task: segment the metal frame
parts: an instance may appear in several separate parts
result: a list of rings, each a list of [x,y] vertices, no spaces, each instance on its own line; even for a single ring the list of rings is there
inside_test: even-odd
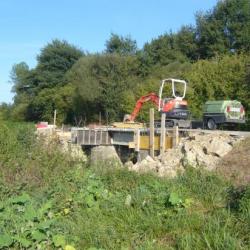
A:
[[[162,109],[162,104],[163,106],[162,99],[162,94],[164,86],[167,83],[171,83],[172,87],[172,96],[175,98],[179,98],[181,101],[184,97],[185,99],[187,84],[188,83],[184,80],[169,78],[167,79],[163,79],[161,83],[161,86],[159,90],[159,98],[158,111],[161,111]],[[176,83],[180,83],[184,85],[183,95],[181,96],[176,96],[176,92],[175,85]]]

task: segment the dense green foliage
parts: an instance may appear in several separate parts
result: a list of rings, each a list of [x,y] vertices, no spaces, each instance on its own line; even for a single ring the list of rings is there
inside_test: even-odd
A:
[[[54,40],[42,48],[37,58],[37,66],[31,70],[25,62],[14,65],[11,74],[13,84],[14,102],[12,106],[4,105],[0,107],[1,116],[17,120],[37,121],[42,120],[52,121],[53,111],[57,108],[58,116],[58,123],[67,123],[76,124],[96,121],[101,117],[104,124],[114,120],[120,121],[125,113],[131,113],[137,99],[150,91],[158,92],[160,80],[167,77],[178,78],[183,78],[189,82],[189,89],[188,98],[191,108],[194,117],[200,117],[203,103],[208,100],[219,99],[237,99],[243,102],[249,115],[250,57],[250,0],[220,0],[214,8],[204,13],[196,13],[196,25],[192,26],[188,25],[184,26],[176,33],[170,32],[165,33],[145,44],[142,49],[138,49],[136,42],[129,36],[121,36],[112,33],[105,45],[105,50],[98,54],[85,54],[79,49],[65,41]],[[148,104],[140,114],[139,120],[145,120],[147,116]]]
[[[200,170],[190,169],[183,175],[171,180],[166,179],[147,174],[140,175],[107,163],[95,166],[89,166],[83,163],[72,161],[69,155],[62,154],[56,145],[37,140],[32,132],[34,125],[20,124],[8,124],[1,122],[0,127],[0,249],[73,249],[138,249],[249,249],[250,245],[249,230],[250,224],[250,186],[238,190],[217,176]]]
[[[112,33],[110,38],[109,41],[106,42],[106,53],[116,53],[122,55],[132,55],[136,53],[137,49],[137,45],[135,40],[133,40],[129,37],[120,37],[116,34],[114,34]]]
[[[59,117],[60,121],[67,120],[71,112],[72,105],[70,105],[73,101],[72,99],[73,91],[65,76],[68,71],[78,59],[84,56],[83,52],[79,49],[65,41],[54,40],[43,48],[37,58],[37,66],[33,69],[29,70],[28,66],[24,62],[14,65],[11,74],[11,78],[14,84],[13,90],[16,94],[14,100],[13,111],[12,115],[14,119],[25,120],[50,120],[55,108],[59,107]]]
[[[208,100],[225,99],[237,99],[243,103],[249,115],[250,103],[250,2],[246,0],[225,0],[218,2],[213,9],[205,13],[197,13],[195,26],[184,26],[176,33],[168,32],[145,44],[142,49],[138,49],[136,42],[131,37],[112,34],[103,52],[96,54],[89,54],[65,41],[53,40],[42,48],[37,58],[37,66],[31,70],[25,61],[14,65],[11,74],[15,96],[13,105],[4,104],[0,105],[0,249],[153,249],[250,249],[250,186],[238,188],[223,180],[220,176],[197,169],[190,168],[183,175],[171,180],[148,174],[140,175],[119,167],[114,163],[103,163],[93,166],[76,161],[69,155],[61,150],[56,143],[51,143],[35,137],[33,124],[4,122],[2,120],[28,121],[52,121],[54,109],[57,109],[58,123],[68,123],[80,125],[98,120],[101,116],[103,124],[116,120],[122,120],[123,115],[132,111],[136,101],[140,96],[152,91],[158,92],[160,80],[168,77],[186,79],[189,83],[187,96],[193,116],[200,117],[203,103]],[[148,110],[150,103],[143,107],[138,119],[147,120]]]
[[[209,12],[202,14],[197,15],[197,34],[199,49],[199,53],[202,58],[212,57],[218,54],[225,53],[229,53],[247,51],[249,52],[250,48],[249,40],[250,32],[250,2],[247,0],[226,0],[224,1],[219,1],[217,5]]]
[[[138,59],[134,56],[128,56],[124,57],[116,54],[97,55],[81,58],[72,68],[68,73],[68,77],[72,83],[76,88],[76,93],[75,100],[79,103],[76,107],[76,115],[81,115],[85,118],[92,119],[90,118],[96,119],[97,112],[92,112],[96,110],[100,112],[105,116],[108,121],[118,118],[121,119],[124,112],[121,100],[122,100],[124,95],[126,95],[126,91],[133,88],[137,81],[136,73],[138,68]]]
[[[241,101],[248,111],[250,108],[250,79],[247,75],[247,69],[250,58],[250,56],[242,54],[237,55],[228,55],[214,59],[208,60],[200,60],[196,63],[192,65],[192,69],[185,74],[186,78],[189,79],[190,84],[189,95],[188,97],[191,109],[194,114],[201,115],[202,109],[201,111],[202,104],[209,100],[237,99]]]

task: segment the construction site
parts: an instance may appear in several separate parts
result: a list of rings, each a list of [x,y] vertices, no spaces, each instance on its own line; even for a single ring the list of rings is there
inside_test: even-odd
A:
[[[0,250],[159,250],[250,250],[250,0],[182,0],[168,1],[164,0],[92,1],[44,1],[0,1],[1,16],[0,67]]]
[[[208,101],[203,108],[203,120],[192,120],[190,112],[188,108],[188,103],[185,99],[187,84],[184,80],[174,79],[163,79],[159,89],[159,95],[152,93],[143,96],[138,100],[132,113],[124,116],[123,122],[115,122],[107,126],[97,124],[85,127],[71,127],[69,132],[63,132],[63,130],[57,130],[62,144],[69,143],[71,148],[77,147],[79,152],[84,154],[91,163],[96,163],[106,161],[114,160],[126,166],[131,170],[139,172],[152,171],[161,176],[175,177],[179,172],[184,172],[185,167],[190,166],[197,167],[201,166],[215,171],[217,164],[221,163],[222,158],[232,150],[234,145],[250,136],[250,132],[234,130],[222,129],[224,125],[230,125],[229,128],[245,123],[245,112],[244,108],[240,102],[228,100],[224,101]],[[149,108],[149,123],[143,123],[136,122],[136,118],[142,106],[147,102],[151,102],[156,106],[161,118],[160,120],[155,120],[155,108]],[[172,97],[164,97],[164,89],[167,87],[171,90]],[[38,130],[42,131],[49,128],[38,123]],[[53,125],[48,129],[53,131],[55,127]]]

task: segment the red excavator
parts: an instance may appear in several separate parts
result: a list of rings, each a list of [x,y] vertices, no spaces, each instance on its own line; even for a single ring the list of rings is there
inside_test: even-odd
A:
[[[186,88],[187,84],[186,81],[177,79],[165,79],[161,81],[161,86],[159,92],[159,96],[153,92],[141,97],[137,102],[135,107],[133,111],[130,115],[125,115],[124,122],[133,122],[137,116],[141,108],[144,103],[150,101],[154,103],[157,107],[159,112],[166,113],[166,126],[173,126],[177,125],[180,127],[190,127],[190,121],[188,121],[189,115],[187,100],[183,100],[186,94]],[[166,83],[171,83],[172,87],[172,98],[162,98],[162,94],[164,87]],[[176,90],[176,84],[180,84],[183,85],[183,93],[181,96]]]

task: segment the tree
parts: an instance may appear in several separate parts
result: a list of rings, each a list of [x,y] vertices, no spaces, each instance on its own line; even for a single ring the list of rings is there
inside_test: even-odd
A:
[[[68,110],[65,106],[67,104],[67,100],[63,106],[61,99],[69,100],[69,95],[73,95],[72,87],[66,87],[67,83],[65,76],[66,73],[80,57],[84,55],[82,51],[74,46],[65,41],[54,40],[43,48],[37,58],[38,62],[37,66],[33,69],[29,70],[28,64],[22,62],[13,66],[11,73],[11,79],[14,84],[13,89],[15,93],[13,109],[16,119],[25,120],[23,119],[34,120],[51,120],[54,109],[58,109],[58,120],[69,120],[69,111],[72,106],[72,104]],[[64,111],[65,115],[61,115]]]
[[[143,50],[144,56],[144,60],[147,65],[156,65],[156,64],[164,66],[170,63],[178,61],[179,62],[183,62],[187,61],[187,58],[181,51],[178,47],[176,41],[176,35],[172,33],[168,34],[167,32],[166,34],[162,35],[148,43],[145,44]]]
[[[56,39],[41,49],[41,53],[37,58],[38,64],[36,68],[38,75],[38,85],[40,88],[49,87],[54,87],[57,85],[64,85],[66,82],[64,78],[65,73],[69,70],[78,59],[84,55],[82,51],[73,45],[70,44],[66,41],[61,41]]]
[[[208,12],[207,14],[199,13],[196,17],[196,26],[197,24],[196,31],[197,43],[198,47],[199,57],[203,59],[210,58],[219,54],[221,54],[229,52],[227,42],[222,32],[221,33],[222,28],[222,24],[221,20],[217,20],[213,18],[212,14]]]
[[[32,99],[27,108],[27,113],[26,115],[28,120],[37,121],[45,120],[52,123],[53,119],[54,110],[57,109],[57,122],[61,123],[66,122],[71,122],[73,118],[72,119],[73,105],[73,97],[75,88],[70,84],[63,86],[58,86],[54,88],[45,88],[39,91],[38,95]]]
[[[20,93],[24,90],[29,87],[29,85],[27,79],[30,72],[29,70],[29,66],[24,62],[20,62],[22,63],[14,64],[13,66],[10,74],[11,82],[13,83],[12,92],[16,93]]]
[[[0,121],[3,120],[9,120],[11,118],[11,114],[12,108],[11,104],[3,103],[1,104],[0,105]]]
[[[202,107],[205,102],[209,100],[215,100],[236,99],[242,102],[248,111],[249,110],[250,96],[250,87],[249,82],[246,81],[247,70],[247,64],[250,57],[245,55],[228,55],[209,60],[201,60],[192,65],[191,71],[185,73],[185,77],[189,83],[187,98],[189,101],[190,107],[194,116],[201,116],[202,112]]]
[[[116,53],[122,55],[132,55],[136,54],[137,50],[137,44],[135,40],[132,40],[130,36],[123,37],[113,33],[111,33],[111,36],[109,40],[107,41],[106,42],[106,53],[111,53],[109,54]]]
[[[96,55],[89,57],[83,57],[74,65],[68,75],[68,81],[75,85],[77,89],[77,94],[76,96],[78,105],[84,104],[79,115],[85,116],[89,121],[94,119],[100,113],[110,121],[115,120],[113,119],[121,120],[124,114],[123,109],[122,96],[125,90],[133,89],[137,82],[137,76],[136,76],[138,65],[138,59],[134,56],[121,56],[117,54]]]
[[[191,26],[183,26],[177,33],[175,37],[176,43],[176,47],[188,58],[193,61],[197,60],[198,58],[197,49],[196,37],[195,28]]]
[[[52,119],[54,109],[58,110],[59,121],[73,122],[75,116],[80,116],[89,121],[97,120],[100,113],[110,120],[121,120],[124,114],[131,112],[137,99],[150,91],[158,91],[160,80],[166,77],[184,78],[190,82],[188,95],[193,113],[197,115],[201,114],[201,106],[207,99],[233,98],[241,100],[248,109],[250,101],[250,72],[249,68],[250,62],[248,54],[250,50],[250,0],[220,0],[213,9],[207,12],[196,14],[196,26],[184,26],[176,33],[170,32],[163,34],[144,45],[143,49],[138,50],[136,42],[129,36],[121,36],[112,33],[110,37],[106,42],[106,50],[99,54],[85,54],[77,47],[65,41],[54,40],[46,45],[41,51],[37,58],[37,66],[31,70],[26,63],[14,64],[11,74],[14,95],[13,115],[18,119],[34,120]],[[146,116],[147,111],[140,114],[143,120]]]
[[[196,21],[196,32],[197,42],[199,49],[199,53],[201,58],[210,58],[219,54],[240,52],[241,51],[250,51],[250,1],[246,0],[226,0],[222,1],[219,1],[215,7],[211,10],[205,13],[201,13],[197,14]]]
[[[213,15],[216,20],[221,20],[222,24],[222,29],[223,33],[227,40],[228,45],[230,50],[241,51],[250,51],[250,1],[246,0],[227,0],[223,1],[220,1],[215,8]]]
[[[30,68],[28,66],[25,62],[21,62],[21,63],[13,65],[10,75],[11,81],[13,84],[12,90],[15,94],[14,99],[14,103],[12,106],[12,112],[11,116],[16,120],[26,120],[27,116],[27,108],[29,104],[33,94],[32,90],[33,86],[33,81],[32,77],[33,71],[28,69]]]

